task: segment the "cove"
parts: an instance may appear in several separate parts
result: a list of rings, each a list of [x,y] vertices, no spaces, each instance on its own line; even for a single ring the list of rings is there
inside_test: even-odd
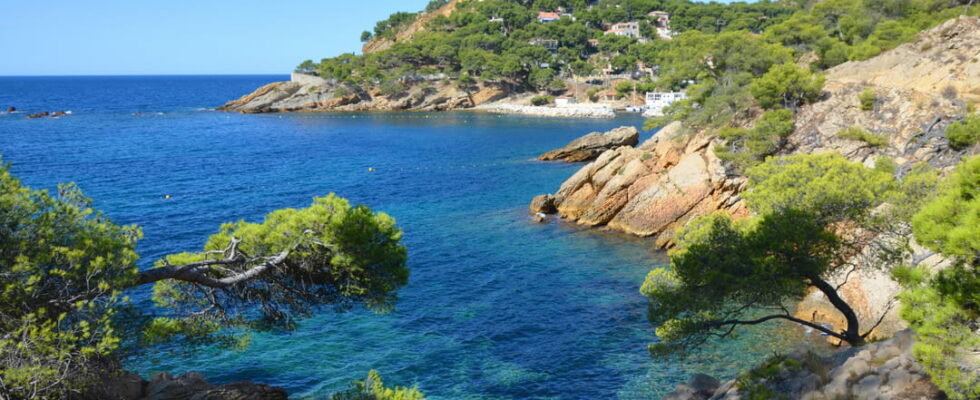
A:
[[[696,371],[726,378],[798,339],[774,326],[749,331],[741,340],[713,346],[685,360],[653,360],[645,346],[656,340],[646,318],[646,301],[637,291],[648,269],[666,263],[666,256],[645,239],[585,229],[555,220],[540,225],[530,220],[526,207],[533,195],[552,192],[582,164],[541,163],[533,158],[586,133],[644,122],[636,115],[607,120],[561,119],[464,112],[442,113],[291,114],[243,115],[210,111],[215,107],[279,76],[200,76],[196,77],[0,78],[0,102],[26,110],[72,110],[72,115],[56,119],[28,120],[21,114],[0,114],[0,153],[27,186],[53,189],[58,182],[75,181],[116,223],[141,225],[146,236],[140,245],[143,269],[165,254],[198,249],[221,222],[257,218],[277,208],[307,206],[312,197],[333,193],[392,215],[404,231],[412,275],[393,313],[376,315],[358,309],[341,315],[328,309],[303,322],[295,332],[256,334],[245,351],[173,346],[127,359],[126,367],[139,373],[199,371],[216,383],[249,380],[285,387],[294,397],[322,398],[377,368],[391,384],[417,385],[432,399],[655,399]],[[136,303],[149,307],[148,292],[132,293]]]

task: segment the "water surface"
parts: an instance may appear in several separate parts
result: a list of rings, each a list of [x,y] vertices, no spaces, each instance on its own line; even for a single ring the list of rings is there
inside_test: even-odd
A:
[[[555,220],[540,225],[530,220],[526,207],[534,195],[552,192],[582,164],[542,163],[533,158],[588,132],[643,123],[637,115],[608,120],[565,119],[469,113],[398,113],[238,115],[209,110],[282,76],[205,76],[197,77],[90,77],[0,78],[0,107],[15,106],[26,112],[72,110],[72,115],[57,119],[27,120],[24,113],[0,114],[0,153],[26,185],[50,189],[60,182],[74,181],[117,223],[142,225],[146,236],[140,245],[144,268],[166,253],[197,250],[222,221],[255,220],[277,208],[307,206],[313,197],[334,193],[393,215],[405,232],[411,276],[394,313],[379,315],[360,310],[342,314],[325,309],[292,333],[256,335],[247,351],[170,348],[126,361],[127,367],[146,375],[159,371],[201,371],[213,382],[252,380],[284,387],[295,397],[324,397],[375,368],[391,383],[417,385],[432,399],[656,399],[695,371],[727,376],[795,340],[771,329],[758,330],[741,341],[713,347],[687,360],[656,361],[647,356],[646,345],[655,341],[638,288],[648,270],[666,262],[649,240],[583,229]],[[137,301],[146,303],[146,290],[134,294]]]

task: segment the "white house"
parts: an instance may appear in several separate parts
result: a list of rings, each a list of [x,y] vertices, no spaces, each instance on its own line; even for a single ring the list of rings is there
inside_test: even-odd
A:
[[[555,21],[560,19],[562,17],[558,13],[552,12],[539,12],[538,17],[538,21],[541,23],[545,23]]]
[[[604,33],[607,35],[611,34],[616,35],[629,37],[634,38],[639,38],[642,36],[640,34],[639,23],[635,21],[627,22],[614,24]]]
[[[673,36],[673,31],[671,31],[669,24],[669,13],[662,11],[652,11],[647,15],[651,18],[658,35],[661,39],[670,40]]]
[[[556,106],[560,107],[563,106],[567,106],[572,105],[577,103],[577,101],[574,97],[568,96],[563,96],[559,97],[557,97],[554,101]]]
[[[687,98],[685,92],[648,92],[646,94],[645,105],[647,109],[644,113],[644,116],[663,116],[663,109],[676,101]]]

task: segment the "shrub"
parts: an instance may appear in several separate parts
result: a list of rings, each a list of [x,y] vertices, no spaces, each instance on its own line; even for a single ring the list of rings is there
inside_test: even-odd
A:
[[[405,92],[406,88],[402,83],[395,81],[387,81],[380,86],[380,93],[385,96],[391,96],[400,94]]]
[[[732,162],[743,170],[753,166],[762,161],[765,157],[774,153],[780,148],[782,140],[791,134],[793,130],[793,113],[787,108],[765,112],[757,121],[754,128],[750,129],[726,127],[718,131],[718,135],[727,141],[728,146],[719,146],[715,148],[716,154],[724,161]]]
[[[396,386],[390,387],[385,385],[379,373],[375,370],[371,370],[366,380],[353,382],[348,390],[332,394],[329,400],[425,400],[425,395],[415,387],[409,388]]]
[[[334,90],[333,95],[336,98],[340,98],[345,97],[351,94],[351,90],[344,86],[339,86]]]
[[[861,109],[865,111],[870,111],[874,109],[875,104],[877,100],[877,94],[872,88],[868,87],[863,90],[859,95],[859,100],[861,105]]]
[[[947,128],[946,135],[950,142],[950,146],[956,150],[963,150],[972,146],[980,142],[980,115],[972,114],[960,121],[952,124]]]
[[[541,106],[549,104],[553,102],[554,96],[540,95],[532,97],[530,101],[532,105],[537,106]]]
[[[781,107],[794,108],[806,103],[814,102],[819,96],[824,84],[824,77],[814,74],[807,68],[802,68],[793,63],[785,63],[772,68],[761,77],[752,82],[750,91],[762,107],[769,109]]]
[[[853,126],[837,132],[837,136],[844,139],[855,140],[861,141],[872,147],[880,147],[886,145],[888,142],[887,138],[883,135],[872,133],[859,126]]]

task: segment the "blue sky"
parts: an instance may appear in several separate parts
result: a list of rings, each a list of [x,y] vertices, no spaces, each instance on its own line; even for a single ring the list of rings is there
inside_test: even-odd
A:
[[[424,8],[428,0],[363,0],[351,1],[329,0],[195,0],[165,0],[153,1],[131,0],[58,0],[45,2],[2,0],[0,4],[0,75],[214,74],[289,73],[301,60],[322,58],[360,49],[359,34],[395,11],[416,11]]]
[[[54,0],[45,2],[2,0],[0,4],[0,75],[108,75],[155,74],[286,74],[304,59],[318,59],[360,50],[359,34],[395,11],[419,11],[427,4],[428,0],[162,0]]]

